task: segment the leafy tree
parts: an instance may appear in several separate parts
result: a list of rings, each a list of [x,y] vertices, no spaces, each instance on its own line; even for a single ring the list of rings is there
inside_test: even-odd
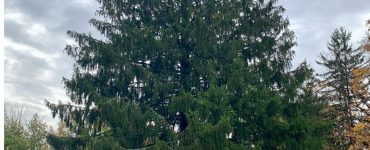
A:
[[[368,111],[362,109],[361,104],[362,101],[356,98],[355,88],[352,83],[356,81],[356,74],[353,74],[365,61],[364,51],[360,48],[353,48],[349,43],[351,36],[351,34],[341,27],[333,32],[331,39],[328,45],[329,56],[321,55],[320,60],[316,62],[327,69],[325,73],[319,75],[324,78],[322,81],[324,87],[321,94],[329,104],[331,108],[331,116],[335,121],[335,127],[333,133],[333,140],[332,142],[336,149],[347,149],[349,145],[353,140],[346,135],[355,125],[356,121],[363,119],[361,113]]]
[[[50,134],[49,141],[57,149],[111,149],[134,148],[163,149],[248,149],[253,147],[261,149],[321,149],[325,144],[325,134],[328,128],[327,122],[319,118],[321,106],[311,89],[312,70],[304,63],[295,70],[291,70],[290,65],[293,54],[292,48],[295,44],[293,32],[288,29],[289,21],[282,16],[284,9],[276,4],[276,0],[209,1],[171,0],[145,1],[133,0],[126,1],[113,0],[98,0],[102,8],[96,12],[106,20],[91,19],[90,22],[106,39],[99,40],[87,34],[68,31],[68,35],[76,40],[77,45],[66,45],[66,52],[75,59],[74,72],[72,79],[64,79],[66,91],[74,104],[53,104],[46,101],[46,105],[53,111],[53,116],[58,115],[74,135],[63,139]]]
[[[354,141],[349,147],[350,150],[365,149],[369,148],[370,140],[370,117],[368,117],[368,119],[366,121],[357,123],[347,134],[347,136],[351,137],[353,140]]]
[[[366,51],[370,51],[370,20],[368,20],[367,23],[368,31],[367,36],[367,40],[365,40],[364,47],[364,48]]]
[[[5,130],[5,149],[18,149],[22,150],[29,149],[37,149],[41,150],[45,149],[49,149],[49,148],[46,142],[47,131],[46,130],[47,124],[40,120],[36,113],[31,119],[32,120],[26,121],[29,119],[25,111],[22,107],[18,107],[15,109],[11,109],[7,108],[5,112],[4,128]]]
[[[349,149],[367,149],[370,145],[370,104],[369,100],[370,96],[370,92],[369,88],[370,84],[369,80],[370,78],[370,63],[369,65],[370,60],[367,60],[364,64],[357,68],[352,71],[354,78],[351,84],[354,93],[354,97],[358,99],[358,104],[361,105],[363,113],[362,112],[363,119],[362,119],[352,128],[348,134],[348,136],[352,138],[354,140],[351,144]],[[368,31],[367,36],[363,42],[362,44],[362,48],[365,52],[369,52],[370,50],[370,19],[369,21],[368,19],[367,24],[369,28]]]
[[[46,149],[47,147],[46,139],[47,133],[46,129],[48,125],[41,120],[40,120],[37,114],[35,114],[31,119],[27,125],[26,125],[28,130],[27,135],[27,136],[29,139],[29,147],[32,149]]]
[[[351,84],[354,92],[354,95],[358,98],[365,100],[369,98],[370,95],[368,87],[370,84],[369,82],[363,82],[367,79],[370,79],[370,65],[369,63],[370,61],[367,56],[365,63],[356,68],[352,71],[354,78]],[[362,41],[361,50],[365,52],[370,52],[370,20],[368,20],[367,23],[368,27],[369,27],[367,35],[366,34],[367,37]],[[370,115],[370,111],[369,113],[366,115]],[[368,106],[369,108],[370,106],[370,105]]]
[[[27,144],[26,129],[24,126],[24,122],[26,115],[24,109],[18,109],[17,111],[13,110],[10,110],[9,107],[3,107],[5,108],[4,115],[4,132],[5,130],[4,137],[5,148],[23,149],[27,149]]]
[[[57,136],[62,137],[66,137],[70,134],[67,132],[69,132],[67,127],[66,126],[63,122],[59,122],[58,125],[57,129],[55,130],[51,127],[50,126],[49,133],[50,133]]]

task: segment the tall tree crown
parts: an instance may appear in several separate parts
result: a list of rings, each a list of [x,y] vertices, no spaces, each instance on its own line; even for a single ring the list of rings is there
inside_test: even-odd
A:
[[[91,19],[89,23],[104,35],[105,40],[99,40],[89,35],[68,30],[68,35],[75,39],[78,45],[66,45],[66,52],[76,60],[73,78],[64,80],[66,89],[73,103],[81,106],[66,104],[47,104],[53,111],[53,115],[58,115],[79,138],[63,141],[72,143],[71,147],[86,147],[87,143],[101,144],[107,143],[114,148],[120,147],[131,148],[151,147],[164,148],[176,147],[185,149],[196,148],[208,149],[258,147],[266,149],[295,148],[302,146],[318,147],[322,146],[322,140],[314,140],[324,125],[317,120],[318,111],[311,113],[301,113],[303,107],[319,110],[309,92],[303,90],[312,72],[304,63],[294,71],[289,70],[294,51],[290,49],[296,44],[293,32],[288,29],[289,21],[282,16],[284,9],[276,4],[276,0],[243,0],[239,1],[205,0],[192,1],[188,0],[165,0],[151,1],[129,0],[97,0],[102,5],[96,14],[104,17],[104,20]],[[84,140],[79,136],[98,137],[91,140]],[[310,116],[309,120],[303,120],[304,116]],[[301,123],[313,126],[308,128]],[[297,135],[297,139],[288,138]],[[315,141],[315,145],[306,141]],[[312,136],[303,135],[307,133]]]
[[[353,86],[357,79],[356,71],[365,63],[365,59],[364,50],[360,47],[355,49],[350,43],[351,33],[348,32],[342,27],[333,32],[331,39],[328,45],[329,55],[325,55],[321,54],[320,60],[316,62],[326,68],[326,72],[320,75],[325,78],[322,81],[325,88],[321,91],[324,99],[325,99],[331,109],[329,113],[335,122],[335,127],[332,133],[333,141],[331,141],[336,148],[334,149],[346,149],[352,143],[354,143],[348,134],[355,125],[355,123],[362,120],[363,115],[359,115],[364,112],[362,108],[364,103],[356,97],[358,92],[356,92],[358,87]]]

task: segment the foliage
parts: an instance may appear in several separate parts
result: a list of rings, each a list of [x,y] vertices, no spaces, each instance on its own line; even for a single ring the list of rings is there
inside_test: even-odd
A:
[[[369,147],[370,145],[370,123],[369,125],[370,119],[370,102],[369,100],[370,96],[370,92],[369,88],[370,84],[370,63],[369,65],[370,60],[367,60],[364,64],[357,68],[352,71],[354,78],[351,84],[351,86],[354,92],[354,97],[357,98],[357,105],[361,108],[363,112],[362,114],[363,116],[361,120],[348,132],[347,136],[348,136],[354,140],[351,144],[349,149],[365,149]],[[364,41],[362,47],[365,52],[369,52],[370,50],[370,20],[368,20],[367,23],[368,27],[369,27],[366,39]]]
[[[69,132],[67,127],[66,126],[63,122],[59,122],[58,125],[57,130],[56,128],[55,132],[53,128],[50,128],[49,133],[60,137],[66,137],[70,134],[67,132]]]
[[[26,129],[23,122],[25,118],[25,114],[23,109],[19,109],[18,111],[12,111],[6,109],[4,115],[4,131],[5,131],[4,135],[4,139],[5,147],[11,147],[17,149],[27,149],[27,144]]]
[[[370,51],[370,20],[368,20],[367,23],[368,31],[367,35],[367,39],[366,39],[364,44],[364,48],[366,51]]]
[[[73,78],[64,80],[66,91],[74,104],[53,104],[46,101],[46,105],[53,111],[53,116],[59,116],[72,133],[67,137],[49,136],[48,140],[55,149],[98,149],[101,145],[112,146],[108,149],[142,148],[151,149],[246,149],[254,147],[260,149],[321,149],[325,144],[328,122],[319,118],[322,106],[317,97],[312,93],[311,87],[312,70],[304,63],[294,70],[289,67],[294,53],[291,49],[295,44],[293,32],[288,29],[289,21],[282,16],[284,9],[276,4],[277,0],[257,1],[248,0],[236,1],[210,1],[169,0],[147,1],[131,0],[127,1],[111,0],[98,0],[102,8],[96,12],[106,20],[91,19],[90,22],[106,39],[99,40],[87,34],[68,31],[68,35],[76,40],[77,45],[66,45],[66,52],[75,59]]]
[[[37,114],[35,114],[27,125],[28,132],[27,133],[27,137],[29,137],[29,145],[31,149],[41,149],[46,148],[47,144],[46,143],[47,130],[46,132],[47,124],[40,120]]]
[[[47,131],[46,130],[47,125],[39,119],[38,115],[36,114],[28,121],[26,121],[28,118],[23,108],[16,108],[16,110],[10,110],[9,108],[5,111],[5,115],[4,126],[5,132],[4,136],[5,138],[4,142],[7,149],[18,149],[22,150],[29,149],[49,149],[49,148],[46,142]]]
[[[370,79],[370,67],[369,63],[370,61],[367,57],[367,60],[361,65],[357,68],[355,68],[352,72],[354,78],[351,84],[356,97],[364,100],[369,98],[370,94],[369,92],[370,92],[368,88],[370,84],[370,82],[363,82],[366,80]],[[363,41],[362,43],[361,50],[368,52],[370,51],[370,19],[369,21],[368,19],[367,24],[369,28],[368,31],[367,36]],[[370,115],[370,112],[367,114]]]
[[[349,148],[350,150],[365,149],[369,148],[370,140],[370,116],[364,123],[362,122],[358,123],[352,128],[350,132],[346,133],[348,134],[346,135],[353,139],[354,142],[352,143],[351,144]]]
[[[353,139],[346,136],[360,119],[360,121],[365,117],[361,114],[367,113],[367,109],[363,109],[362,105],[366,103],[365,99],[360,99],[357,97],[360,91],[368,90],[364,86],[360,86],[360,84],[354,84],[362,82],[359,78],[364,73],[357,69],[365,63],[365,56],[364,51],[360,48],[354,48],[348,43],[351,37],[351,33],[349,33],[343,28],[339,28],[334,31],[329,42],[328,47],[330,53],[328,57],[321,54],[320,60],[316,62],[327,69],[326,72],[319,75],[324,78],[321,82],[323,83],[323,88],[320,92],[327,103],[330,105],[328,109],[329,117],[335,120],[335,126],[332,132],[332,144],[334,149],[347,149],[351,142],[353,144]]]

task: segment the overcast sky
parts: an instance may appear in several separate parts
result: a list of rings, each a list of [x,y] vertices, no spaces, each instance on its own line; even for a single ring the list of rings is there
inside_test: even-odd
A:
[[[93,17],[98,6],[94,0],[5,0],[5,12],[4,16],[5,34],[5,62],[4,66],[5,72],[5,97],[5,103],[9,103],[23,105],[31,114],[37,113],[50,124],[55,124],[58,119],[52,119],[50,111],[44,106],[44,99],[55,101],[59,100],[64,101],[68,100],[62,84],[62,77],[70,78],[72,73],[72,67],[73,61],[63,51],[65,45],[72,41],[66,35],[66,30],[73,30],[86,33],[90,32],[94,34],[94,29],[89,26],[88,20]],[[346,0],[280,0],[280,4],[284,6],[286,10],[285,16],[289,18],[291,24],[290,28],[296,33],[298,44],[294,49],[296,53],[293,64],[296,65],[306,59],[315,69],[319,70],[319,67],[315,64],[315,60],[320,53],[326,51],[326,46],[332,32],[337,28],[342,26],[353,33],[352,43],[357,46],[359,42],[364,36],[366,31],[365,20],[370,19],[370,0],[358,0],[354,1]]]

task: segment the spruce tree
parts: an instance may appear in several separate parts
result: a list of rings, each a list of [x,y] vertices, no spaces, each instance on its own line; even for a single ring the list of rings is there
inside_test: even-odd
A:
[[[356,94],[352,85],[355,77],[353,73],[354,71],[364,64],[365,57],[363,49],[359,48],[353,48],[350,44],[351,33],[348,32],[342,27],[333,32],[331,39],[328,45],[329,54],[328,56],[321,54],[320,59],[316,62],[323,66],[326,70],[323,74],[319,74],[322,79],[323,88],[320,92],[330,106],[330,112],[331,116],[335,122],[335,127],[333,133],[333,140],[332,142],[336,149],[347,149],[346,147],[353,142],[347,135],[353,126],[354,128],[356,122],[361,121],[361,108],[360,103],[356,97]]]
[[[72,79],[64,79],[66,91],[74,104],[53,104],[46,101],[47,106],[53,111],[53,116],[58,116],[69,128],[72,135],[66,138],[49,135],[49,143],[58,149],[114,149],[137,148],[162,149],[247,149],[251,148],[268,149],[319,149],[324,146],[327,123],[319,118],[321,106],[312,92],[309,80],[312,76],[312,70],[304,63],[294,70],[290,68],[293,55],[292,47],[296,45],[294,34],[288,27],[289,23],[283,16],[284,9],[276,4],[276,0],[252,0],[230,1],[204,0],[195,1],[187,0],[163,0],[151,1],[129,0],[98,0],[102,7],[96,13],[106,19],[102,20],[91,19],[90,23],[106,38],[101,41],[87,34],[68,31],[68,35],[75,39],[78,45],[66,45],[66,52],[75,59],[74,72]]]

